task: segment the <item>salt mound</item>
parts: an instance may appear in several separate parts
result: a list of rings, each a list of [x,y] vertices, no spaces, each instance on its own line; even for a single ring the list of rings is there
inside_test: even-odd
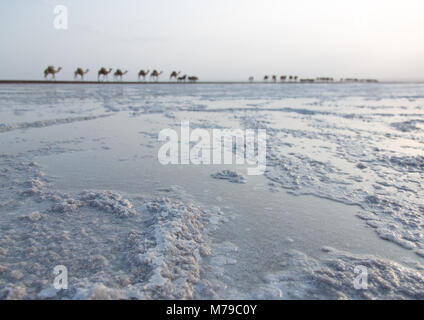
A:
[[[391,124],[393,127],[400,131],[405,132],[409,132],[421,130],[419,129],[421,128],[417,127],[417,123],[423,123],[424,121],[419,119],[412,119],[414,120],[410,120],[401,122],[396,122]]]
[[[66,198],[68,199],[61,199],[52,207],[52,211],[57,212],[64,213],[74,211],[80,208],[83,204],[81,201],[70,198]]]
[[[270,286],[282,290],[286,298],[294,299],[307,297],[313,299],[424,299],[424,276],[420,267],[403,265],[390,261],[381,259],[373,256],[357,255],[329,248],[325,248],[326,255],[322,263],[299,251],[292,251],[288,260],[289,266],[283,271],[268,275],[267,280]],[[355,271],[356,266],[364,266],[368,273],[367,289],[355,289],[354,282],[358,275]]]
[[[404,169],[408,171],[413,172],[417,170],[417,169],[421,172],[424,168],[424,157],[422,156],[411,157],[405,156],[391,156],[389,160],[391,164],[395,165],[396,166],[401,169]]]
[[[234,171],[228,170],[224,170],[220,171],[211,175],[213,178],[218,179],[222,179],[227,180],[234,183],[246,183],[247,181],[247,179],[242,175]]]
[[[127,217],[131,215],[135,215],[137,210],[133,209],[133,205],[128,199],[124,199],[120,194],[109,191],[97,192],[89,191],[85,191],[81,193],[81,200],[85,202],[85,204],[98,209],[118,214],[121,217]]]
[[[132,233],[129,239],[133,253],[132,260],[137,268],[149,271],[143,286],[143,291],[151,298],[192,299],[196,283],[200,281],[200,263],[202,258],[209,250],[204,233],[210,214],[194,204],[187,204],[166,198],[150,200],[142,206],[153,216],[145,223],[146,231]]]

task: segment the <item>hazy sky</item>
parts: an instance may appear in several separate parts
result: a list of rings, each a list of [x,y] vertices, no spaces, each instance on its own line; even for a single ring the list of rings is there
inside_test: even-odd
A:
[[[46,66],[51,64],[65,68],[56,78],[70,80],[76,67],[91,68],[87,79],[95,79],[98,68],[102,66],[129,70],[126,80],[135,80],[138,70],[156,68],[165,72],[163,79],[168,78],[169,72],[175,69],[191,75],[197,75],[202,80],[245,80],[251,75],[261,79],[264,74],[290,74],[306,77],[328,76],[335,77],[368,77],[384,80],[424,80],[424,0],[318,0],[85,0],[1,0],[0,7],[0,79],[40,79]],[[53,10],[56,5],[65,5],[68,9],[68,30],[56,30],[53,25],[55,16]]]

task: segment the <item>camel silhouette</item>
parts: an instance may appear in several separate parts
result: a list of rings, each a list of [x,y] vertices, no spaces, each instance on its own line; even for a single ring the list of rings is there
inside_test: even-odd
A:
[[[102,67],[98,72],[98,81],[100,81],[100,76],[103,76],[103,80],[108,79],[108,74],[112,72],[113,69],[111,67],[108,71],[106,68]]]
[[[159,80],[159,76],[163,73],[163,71],[159,72],[157,70],[153,70],[150,75],[150,79],[153,81],[157,81]]]
[[[52,80],[56,80],[55,75],[57,73],[61,71],[62,69],[62,67],[60,67],[57,69],[54,68],[54,66],[48,66],[44,71],[44,76],[46,80],[49,74],[53,75],[52,76]]]
[[[185,76],[178,77],[177,80],[179,82],[185,82],[187,77],[187,75],[183,75]]]
[[[127,70],[124,72],[121,71],[121,69],[117,69],[114,74],[114,79],[119,80],[123,81],[122,80],[123,75],[127,74],[128,72],[128,70]]]
[[[146,76],[149,74],[150,70],[144,71],[145,70],[140,70],[138,74],[138,79],[139,81],[142,76],[143,80],[144,81],[146,80]]]
[[[177,71],[172,71],[172,72],[169,79],[171,80],[173,79],[177,79],[179,75],[181,72],[182,71],[176,72]]]
[[[89,68],[88,70],[87,68],[85,72],[82,68],[77,68],[75,72],[74,73],[74,77],[75,81],[80,75],[81,80],[84,80],[84,75],[88,73],[89,72]]]

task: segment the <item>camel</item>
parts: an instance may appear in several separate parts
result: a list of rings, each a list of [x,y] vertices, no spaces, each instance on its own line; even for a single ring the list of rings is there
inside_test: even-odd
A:
[[[198,77],[194,76],[189,76],[188,79],[190,82],[196,82],[198,79]]]
[[[264,77],[264,81],[268,81],[269,77],[270,76],[266,75]]]
[[[250,76],[248,80],[249,82],[253,82],[254,81],[254,77],[252,76]]]
[[[106,68],[102,67],[98,72],[98,81],[100,81],[100,76],[103,76],[103,80],[107,79],[108,78],[108,74],[111,72],[112,72],[113,69],[111,67],[108,71]]]
[[[146,80],[146,76],[149,74],[150,70],[144,71],[145,70],[140,70],[140,72],[138,74],[138,79],[139,81],[141,77],[143,77],[143,81],[144,81]]]
[[[172,78],[177,79],[179,75],[181,72],[182,71],[176,72],[177,71],[172,71],[172,72],[169,79],[171,80],[174,79]]]
[[[89,71],[89,70],[88,68],[85,72],[82,68],[77,68],[77,69],[74,73],[74,79],[77,79],[78,76],[82,77],[81,78],[81,80],[84,80],[84,75],[88,73]]]
[[[272,75],[272,81],[275,82],[277,81],[277,76],[276,75]]]
[[[280,76],[280,81],[282,82],[286,81],[287,77],[285,76]]]
[[[119,80],[123,81],[122,80],[123,75],[127,74],[128,72],[127,70],[124,72],[121,71],[121,69],[117,69],[114,74],[114,79]]]
[[[295,82],[298,80],[298,76],[294,76],[294,78],[293,78]]]
[[[186,81],[187,75],[183,75],[185,76],[178,77],[177,80],[177,81],[181,82],[181,81],[185,82]]]
[[[158,81],[159,77],[163,72],[164,71],[158,72],[157,70],[153,70],[150,75],[151,80],[154,81]]]
[[[55,74],[61,71],[62,69],[62,67],[59,67],[56,71],[54,67],[55,66],[49,66],[45,69],[44,74],[44,76],[47,80],[48,75],[50,74],[52,75],[52,79],[56,81]]]

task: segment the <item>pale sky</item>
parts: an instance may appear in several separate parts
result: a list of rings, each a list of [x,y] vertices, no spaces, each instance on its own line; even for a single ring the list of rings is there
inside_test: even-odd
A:
[[[173,69],[191,75],[196,75],[202,80],[246,80],[250,75],[260,80],[265,74],[294,75],[301,77],[312,77],[327,76],[336,78],[353,77],[387,80],[424,80],[424,0],[418,0],[295,0],[65,0],[1,0],[0,5],[0,79],[43,79],[42,73],[47,65],[63,66],[63,71],[57,75],[57,80],[71,80],[73,72],[77,67],[90,68],[87,79],[96,79],[97,70],[102,66],[130,70],[125,80],[135,80],[139,69],[156,69],[164,71],[163,81]],[[65,5],[68,9],[68,30],[56,30],[53,25],[55,17],[53,10],[56,5]]]

